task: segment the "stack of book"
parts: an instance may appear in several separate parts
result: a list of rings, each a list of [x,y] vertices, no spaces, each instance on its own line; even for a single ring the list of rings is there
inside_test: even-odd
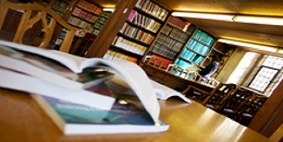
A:
[[[166,131],[169,127],[169,125],[159,120],[159,114],[160,110],[157,98],[156,93],[151,82],[144,72],[138,65],[131,62],[107,60],[99,58],[84,58],[53,50],[47,50],[25,45],[0,40],[0,87],[10,89],[21,91],[28,92],[54,122],[66,135],[110,133],[128,133],[151,132],[159,132]]]
[[[157,98],[165,100],[172,96],[176,96],[184,100],[185,102],[190,103],[190,101],[181,94],[169,88],[150,80],[142,69],[135,63],[124,61],[107,60],[100,58],[83,58],[66,53],[54,50],[47,50],[25,45],[0,40],[0,88],[12,89],[20,91],[28,92],[38,104],[62,131],[65,135],[118,133],[162,132],[169,129],[169,125],[163,122],[159,118],[160,108]]]

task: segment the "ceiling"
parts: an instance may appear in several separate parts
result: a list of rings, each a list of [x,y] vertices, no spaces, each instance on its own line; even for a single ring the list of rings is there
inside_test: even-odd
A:
[[[201,12],[216,13],[237,14],[254,15],[277,16],[283,16],[283,0],[156,0],[172,9],[172,11],[180,11]],[[211,20],[197,19],[187,18],[187,20],[193,23],[202,28],[208,32],[219,38],[223,37],[247,42],[279,47],[283,48],[283,26],[276,26],[253,24],[249,24],[230,22]]]
[[[239,14],[254,15],[277,16],[283,16],[283,0],[154,0],[164,6],[165,6],[173,11],[182,11],[197,12],[220,13]],[[223,37],[243,41],[265,45],[273,46],[283,48],[283,26],[257,25],[259,24],[246,24],[242,23],[228,22],[212,20],[208,20],[187,18],[188,21],[195,24],[216,37],[219,38]],[[102,2],[106,2],[107,0],[97,0]],[[117,0],[108,0],[113,2],[119,1]]]

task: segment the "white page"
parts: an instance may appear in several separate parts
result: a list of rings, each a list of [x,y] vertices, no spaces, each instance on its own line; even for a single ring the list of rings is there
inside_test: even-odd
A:
[[[151,81],[151,82],[154,88],[154,90],[156,94],[158,99],[165,100],[166,100],[171,97],[176,96],[180,98],[184,101],[188,103],[192,103],[190,102],[192,101],[179,92],[176,91],[166,86],[156,82],[152,80]]]
[[[68,89],[63,88],[56,85],[51,84],[32,77],[11,71],[5,70],[0,68],[0,87],[3,87],[11,89],[33,93],[44,95],[76,103],[86,105],[92,107],[98,108],[99,109],[110,110],[112,106],[115,101],[115,98],[107,96],[84,90],[78,90],[76,91]]]

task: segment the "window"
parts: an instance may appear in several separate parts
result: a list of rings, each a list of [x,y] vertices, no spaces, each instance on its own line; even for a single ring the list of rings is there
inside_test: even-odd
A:
[[[282,69],[283,63],[283,58],[276,57],[272,56],[267,56],[264,60],[264,61],[259,70],[254,77],[248,87],[256,90],[262,92],[264,92],[267,88],[272,83],[274,79],[280,71]]]

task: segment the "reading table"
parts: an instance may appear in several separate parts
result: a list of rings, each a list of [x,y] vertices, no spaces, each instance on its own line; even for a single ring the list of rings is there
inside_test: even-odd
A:
[[[207,91],[211,91],[215,88],[213,86],[199,83],[195,81],[183,78],[163,69],[159,68],[149,64],[144,63],[141,67],[142,67],[144,71],[156,81],[157,81],[175,90],[181,91],[185,90],[188,86],[188,85],[192,85]]]
[[[241,125],[236,122],[217,113],[195,102],[188,104],[179,99],[171,98],[165,101],[159,101],[161,108],[161,112],[160,119],[169,124],[171,124],[169,130],[161,133],[116,134],[96,135],[65,136],[47,116],[34,100],[26,93],[0,88],[0,110],[1,114],[0,121],[0,140],[4,142],[52,142],[89,142],[93,141],[98,142],[105,142],[109,141],[122,142],[139,142],[143,141],[166,142],[215,142],[213,141],[222,142],[265,142],[269,139],[252,130]]]

